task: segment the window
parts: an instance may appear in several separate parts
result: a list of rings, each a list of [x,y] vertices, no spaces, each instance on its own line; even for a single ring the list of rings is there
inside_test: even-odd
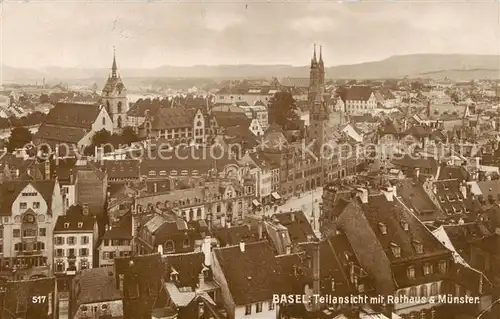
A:
[[[425,284],[421,286],[420,289],[420,296],[423,297],[427,297],[427,284],[426,286]]]
[[[190,242],[189,238],[187,238],[183,240],[183,247],[186,248],[190,246]]]
[[[56,245],[64,245],[65,239],[64,241],[64,237],[56,237],[55,239]]]
[[[423,252],[423,245],[418,241],[413,241],[414,248],[415,250],[418,254],[422,254]]]
[[[55,252],[56,257],[64,257],[64,250],[62,249],[56,249]]]
[[[27,209],[27,203],[25,202],[20,202],[20,209]]]
[[[13,237],[18,238],[20,237],[20,229],[13,229]]]
[[[172,240],[168,240],[164,245],[164,250],[167,252],[173,252],[175,250],[174,246],[174,242]]]
[[[262,302],[258,302],[260,303],[256,303],[256,313],[258,313],[262,312]]]
[[[438,287],[437,283],[432,283],[431,286],[431,292],[430,292],[432,296],[436,296],[438,293]]]
[[[35,237],[37,234],[37,229],[27,229],[23,230],[23,237]]]
[[[67,256],[70,257],[70,256],[73,257],[75,256],[75,249],[68,249],[67,252]]]
[[[16,300],[18,301],[17,302],[16,313],[22,313],[26,312],[27,308],[27,303],[25,298],[20,298]]]
[[[417,291],[416,287],[411,287],[409,292],[409,296],[412,297],[416,297],[417,293]]]
[[[401,257],[401,251],[400,247],[396,244],[395,243],[391,243],[391,249],[393,254],[395,258],[397,258]]]
[[[82,228],[83,226],[83,222],[78,222],[78,228]]]
[[[67,238],[67,244],[70,245],[75,245],[76,237],[72,236],[71,236]]]
[[[82,236],[81,239],[81,244],[84,245],[89,244],[89,237],[87,236]]]
[[[81,261],[80,265],[80,269],[82,270],[89,269],[89,262],[87,261]]]
[[[414,279],[415,277],[415,270],[413,266],[411,266],[407,268],[407,275],[409,279]]]
[[[69,228],[69,223],[64,223],[64,228],[67,229]]]
[[[439,264],[439,272],[443,274],[446,273],[447,269],[447,262],[445,261],[440,261]]]
[[[381,223],[379,223],[380,232],[384,235],[387,234],[387,229],[385,224]]]
[[[63,272],[65,267],[65,266],[64,262],[60,261],[59,260],[56,264],[56,271],[59,272]]]
[[[20,251],[24,250],[22,248],[22,244],[20,243],[16,243],[14,246],[14,250],[16,251]]]
[[[102,124],[103,126],[106,125],[106,120],[104,116],[102,118]]]
[[[269,303],[269,310],[274,310],[275,306],[273,300],[270,300]]]
[[[133,285],[131,285],[128,290],[128,294],[130,298],[134,299],[139,297],[139,285],[137,284]]]
[[[39,250],[44,250],[45,248],[45,244],[42,242],[38,242],[36,243],[35,244],[35,249],[41,251]]]
[[[81,248],[80,251],[80,256],[84,257],[89,256],[89,249],[85,248]]]
[[[46,236],[46,228],[39,228],[39,236],[43,236],[42,237]]]
[[[433,273],[433,268],[432,264],[424,264],[424,275],[429,275]]]
[[[245,315],[251,315],[251,313],[252,305],[246,305],[245,308]]]
[[[154,170],[148,172],[149,177],[150,176],[155,176],[156,175],[156,171],[152,171]]]

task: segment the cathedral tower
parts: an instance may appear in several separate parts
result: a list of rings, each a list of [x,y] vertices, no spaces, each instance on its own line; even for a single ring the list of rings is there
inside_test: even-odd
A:
[[[324,65],[322,55],[322,49],[320,46],[320,52],[319,61],[317,60],[316,53],[316,46],[315,46],[311,62],[310,73],[310,79],[308,99],[309,109],[309,127],[307,136],[309,143],[315,141],[315,151],[319,152],[321,150],[321,146],[327,142],[327,136],[328,110],[324,96],[325,90],[325,78]]]
[[[115,52],[113,55],[113,61],[111,70],[111,74],[108,78],[106,83],[102,91],[102,100],[108,113],[113,121],[113,127],[116,132],[119,132],[123,127],[127,126],[127,113],[129,109],[127,98],[127,91],[118,73]]]

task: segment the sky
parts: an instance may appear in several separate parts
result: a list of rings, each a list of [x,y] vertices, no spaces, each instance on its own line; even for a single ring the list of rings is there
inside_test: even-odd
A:
[[[93,68],[109,67],[115,47],[119,68],[152,68],[164,65],[180,66],[234,64],[273,64],[308,65],[314,43],[322,45],[325,65],[330,66],[380,60],[395,55],[429,53],[500,54],[500,0],[463,0],[419,1],[395,0],[342,3],[333,0],[319,1],[312,0],[304,1],[238,1],[181,0],[140,2],[103,0],[98,2],[76,0],[70,1],[54,0],[14,2],[0,0],[0,64],[24,68],[37,68],[51,66]]]

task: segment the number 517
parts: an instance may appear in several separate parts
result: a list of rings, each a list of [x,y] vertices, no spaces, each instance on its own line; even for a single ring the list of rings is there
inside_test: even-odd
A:
[[[33,296],[32,299],[32,303],[37,304],[44,303],[46,299],[46,296]]]

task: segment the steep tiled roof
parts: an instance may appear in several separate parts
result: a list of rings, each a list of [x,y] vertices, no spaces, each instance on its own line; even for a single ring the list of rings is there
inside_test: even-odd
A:
[[[191,109],[187,109],[182,107],[176,107],[174,108],[160,108],[156,114],[154,119],[152,123],[152,128],[158,130],[180,128],[192,128],[194,124],[194,118],[195,110]]]
[[[135,179],[139,178],[140,174],[140,161],[133,159],[131,160],[109,160],[105,161],[104,166],[108,174],[108,179]]]
[[[96,104],[61,103],[57,103],[55,107],[51,109],[45,120],[44,124],[50,124],[55,126],[59,126],[81,128],[90,130],[100,111],[100,106]]]
[[[244,305],[262,301],[271,300],[274,293],[280,290],[279,278],[280,270],[272,250],[266,240],[261,242],[249,243],[245,244],[245,252],[241,251],[239,245],[222,248],[217,248],[213,250],[227,283],[231,295],[236,305]]]
[[[245,126],[249,127],[250,121],[244,113],[238,112],[223,112],[215,111],[217,112],[212,112],[213,117],[214,116],[217,123],[219,127],[227,128],[228,127],[241,126],[245,127]]]
[[[347,101],[351,100],[362,101],[368,101],[373,91],[370,87],[364,86],[355,86],[348,88],[344,89],[341,93],[341,98],[344,102]]]
[[[165,264],[165,277],[168,282],[170,273],[175,270],[178,274],[178,287],[188,287],[195,288],[199,281],[199,275],[203,269],[204,256],[204,252],[192,252],[194,253],[176,254],[170,254],[165,256],[163,260]]]
[[[298,243],[310,241],[313,239],[317,239],[311,225],[302,211],[296,211],[294,212],[290,212],[275,214],[271,217],[276,218],[279,223],[287,228],[292,243]],[[293,213],[294,219],[291,218]]]
[[[35,138],[46,140],[61,142],[65,142],[73,144],[77,143],[89,132],[87,128],[76,127],[62,126],[44,123],[40,127],[35,136]]]
[[[439,180],[457,179],[459,181],[466,181],[469,179],[469,175],[465,167],[461,166],[442,166],[438,177],[438,181]]]
[[[122,292],[116,288],[115,281],[114,267],[102,267],[100,268],[95,268],[83,270],[75,277],[73,282],[76,288],[74,297],[77,305],[117,300],[122,300]]]
[[[429,158],[429,159],[423,157],[413,158],[408,155],[405,155],[404,157],[400,159],[396,159],[392,160],[392,163],[397,166],[412,168],[428,169],[431,170],[431,173],[437,172],[438,165],[437,161],[433,158]]]
[[[119,223],[104,233],[102,239],[132,239],[132,217],[131,213],[127,213],[120,219]]]
[[[54,232],[90,232],[94,230],[94,226],[95,220],[93,216],[87,215],[83,215],[83,210],[82,206],[78,205],[72,205],[68,210],[66,214],[58,217],[56,224],[54,228]]]
[[[252,231],[249,227],[244,225],[238,226],[223,228],[215,229],[212,232],[214,236],[219,242],[221,247],[232,245],[236,245],[240,243],[240,241],[251,242],[255,241],[258,237],[256,233]]]
[[[438,180],[433,182],[433,186],[436,192],[435,194],[443,211],[449,216],[460,216],[466,219],[474,220],[477,213],[477,200],[469,196],[465,197],[460,188],[465,186],[461,186],[461,182],[457,180]]]
[[[429,197],[425,191],[421,184],[417,183],[410,179],[406,179],[401,181],[397,184],[397,193],[401,198],[407,207],[414,210],[415,215],[422,221],[431,221],[439,219],[445,219],[447,218],[433,202]]]
[[[448,237],[448,238],[455,249],[466,261],[468,261],[469,251],[470,248],[469,243],[491,235],[491,232],[483,224],[474,222],[476,223],[467,223],[459,225],[444,225],[443,229]]]
[[[8,319],[27,318],[48,319],[53,317],[56,310],[53,303],[49,306],[49,301],[55,302],[57,296],[53,296],[56,288],[54,276],[49,278],[45,278],[16,281],[8,281],[5,293],[3,298],[2,317]],[[46,302],[36,303],[32,302],[32,297],[36,297],[39,296],[46,296]],[[18,306],[25,308],[26,311],[18,312]],[[49,308],[51,311],[49,315]]]
[[[12,181],[7,181],[3,182],[0,186],[0,215],[10,216],[12,209],[12,205],[15,200],[20,193],[26,186],[31,185],[39,192],[47,203],[49,208],[51,207],[52,201],[52,196],[54,191],[55,181],[53,180],[42,180],[28,181],[14,180]]]
[[[149,99],[144,100],[140,99],[134,103],[127,113],[128,116],[137,117],[144,117],[149,114],[151,116],[155,115],[161,107],[170,107],[171,102],[165,99],[164,100],[154,99],[153,100]]]
[[[500,180],[494,180],[490,181],[478,181],[477,184],[479,187],[483,196],[487,199],[489,195],[493,196],[493,198],[498,198],[500,194]]]
[[[368,203],[362,205],[364,214],[383,248],[389,260],[394,261],[411,258],[420,258],[427,255],[441,254],[446,252],[445,248],[440,243],[419,220],[408,211],[395,199],[392,202],[388,201],[384,195],[369,196]],[[396,256],[391,249],[391,244],[397,244],[400,248],[400,257]],[[417,241],[422,245],[423,253],[418,253],[415,248],[415,241]],[[385,235],[381,230],[381,225],[385,226],[386,231]],[[408,227],[407,231],[404,227],[405,223]]]

